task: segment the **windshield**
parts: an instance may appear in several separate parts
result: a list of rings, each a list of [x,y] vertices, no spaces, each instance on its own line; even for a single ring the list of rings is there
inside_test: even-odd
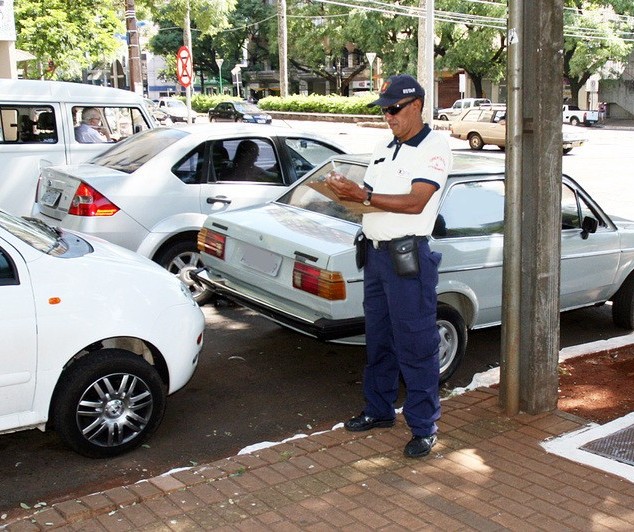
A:
[[[344,162],[332,161],[327,163],[316,171],[298,185],[294,187],[276,201],[280,203],[297,207],[340,219],[361,224],[362,208],[359,203],[349,202],[340,202],[334,199],[334,194],[325,183],[326,175],[333,171],[343,175],[362,186],[367,165]]]
[[[158,128],[132,136],[122,142],[117,143],[103,153],[91,159],[89,163],[128,173],[132,173],[168,147],[189,134],[183,130],[168,128]]]
[[[20,218],[9,214],[0,210],[0,226],[19,239],[41,252],[56,256],[63,255],[69,248],[62,239],[57,231],[39,220]]]
[[[186,106],[184,102],[180,100],[166,100],[166,105],[171,108],[181,108],[186,109]]]
[[[241,112],[246,113],[262,113],[262,112],[258,107],[253,104],[249,103],[238,103],[234,104],[236,109]]]

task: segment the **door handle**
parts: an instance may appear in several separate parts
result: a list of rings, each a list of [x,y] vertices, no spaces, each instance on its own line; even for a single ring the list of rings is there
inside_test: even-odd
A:
[[[221,197],[209,197],[205,200],[207,204],[222,203],[227,205],[231,204],[231,200],[227,198]]]

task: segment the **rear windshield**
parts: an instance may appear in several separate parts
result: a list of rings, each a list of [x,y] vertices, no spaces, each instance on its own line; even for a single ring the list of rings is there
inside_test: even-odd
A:
[[[128,173],[132,173],[168,147],[189,134],[183,130],[168,128],[157,128],[133,136],[114,145],[106,151],[90,160],[89,163]]]

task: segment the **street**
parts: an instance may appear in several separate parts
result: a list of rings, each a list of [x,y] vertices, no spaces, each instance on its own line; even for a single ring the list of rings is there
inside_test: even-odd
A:
[[[108,460],[92,460],[79,456],[62,446],[54,432],[43,433],[33,430],[0,436],[0,464],[4,488],[0,493],[0,515],[23,505],[31,506],[86,494],[155,476],[175,468],[211,462],[236,453],[244,447],[263,441],[278,441],[296,434],[325,430],[359,412],[362,407],[361,379],[364,351],[362,347],[323,343],[282,328],[244,309],[227,305],[209,306],[203,307],[207,322],[204,347],[199,367],[191,382],[182,390],[168,399],[166,416],[158,430],[144,446],[126,455]],[[634,199],[634,132],[604,128],[574,128],[575,132],[587,135],[590,142],[563,157],[563,170],[578,181],[609,213],[632,218]],[[610,307],[606,306],[564,313],[561,322],[561,348],[626,334],[612,325]],[[465,362],[449,383],[449,387],[464,386],[470,382],[473,375],[499,363],[500,327],[471,332]],[[325,122],[288,122],[289,126],[320,132],[345,144],[354,152],[368,151],[386,130]],[[466,142],[450,139],[453,150],[469,151]],[[485,148],[484,152],[503,158],[501,150]]]

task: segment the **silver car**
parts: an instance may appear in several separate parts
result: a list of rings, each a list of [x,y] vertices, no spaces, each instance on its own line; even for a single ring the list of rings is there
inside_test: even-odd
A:
[[[206,269],[194,275],[215,291],[261,313],[280,324],[320,339],[349,342],[352,337],[364,334],[363,297],[363,272],[356,267],[354,241],[360,227],[358,204],[344,204],[330,199],[318,191],[326,174],[334,169],[361,184],[367,167],[367,159],[351,156],[334,158],[313,172],[276,200],[260,206],[209,216],[199,236],[199,244]],[[441,336],[441,381],[447,380],[460,364],[467,345],[467,330],[493,326],[501,323],[501,302],[504,214],[504,162],[496,158],[455,153],[453,169],[442,197],[440,210],[430,243],[431,248],[443,255],[439,273],[437,321]],[[612,301],[613,319],[618,326],[634,329],[634,222],[609,217],[576,182],[564,175],[562,189],[562,216],[561,309],[566,310]]]
[[[50,167],[42,170],[33,215],[52,225],[101,237],[154,260],[181,278],[191,289],[196,300],[202,305],[211,295],[189,277],[189,272],[202,265],[196,247],[196,236],[208,214],[265,202],[279,196],[295,181],[330,156],[345,152],[342,146],[311,133],[303,133],[290,128],[236,124],[221,124],[155,129],[116,144],[104,153],[81,165]]]

